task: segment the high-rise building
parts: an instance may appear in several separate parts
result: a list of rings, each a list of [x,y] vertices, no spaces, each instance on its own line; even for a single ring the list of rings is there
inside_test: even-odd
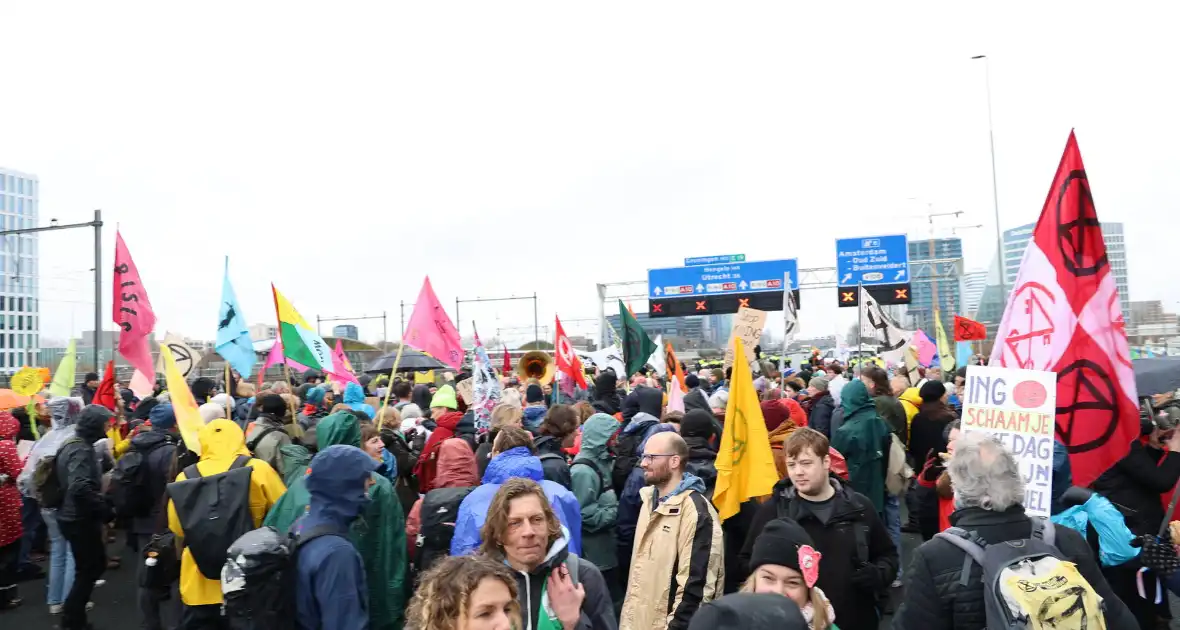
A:
[[[0,373],[11,374],[21,367],[39,365],[39,264],[38,233],[0,236]],[[18,171],[0,168],[0,229],[5,230],[31,228],[37,226],[39,207],[39,183],[36,176]]]
[[[333,327],[332,335],[335,337],[355,340],[359,340],[359,333],[357,325],[345,324],[343,325],[338,325]]]
[[[906,312],[912,327],[924,330],[932,339],[935,335],[934,308],[938,309],[941,322],[948,335],[952,334],[953,315],[963,309],[960,281],[962,273],[962,243],[960,238],[942,238],[923,240],[910,240],[908,245],[909,251],[911,286],[911,301]]]
[[[988,272],[984,269],[963,274],[960,281],[963,304],[960,314],[973,318],[978,310],[987,282]]]
[[[1126,320],[1130,320],[1130,300],[1123,224],[1116,222],[1100,222],[1111,271],[1119,294],[1120,306]],[[1010,292],[1016,280],[1025,251],[1032,238],[1035,222],[1008,230],[1003,233],[1004,267],[1006,286]]]

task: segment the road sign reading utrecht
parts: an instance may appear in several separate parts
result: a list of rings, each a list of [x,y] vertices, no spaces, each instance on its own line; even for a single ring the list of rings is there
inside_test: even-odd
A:
[[[744,254],[738,254],[734,255],[721,255],[700,257],[686,258],[684,262],[685,266],[696,266],[729,263],[738,263],[745,262],[746,258]]]
[[[909,284],[908,249],[907,238],[904,234],[868,237],[840,239],[836,240],[838,286],[843,287],[863,285]]]
[[[784,277],[789,277],[793,287],[799,286],[797,258],[780,260],[711,264],[696,266],[656,269],[648,270],[649,297],[654,299],[697,296],[712,296],[766,292],[781,293],[784,289]]]

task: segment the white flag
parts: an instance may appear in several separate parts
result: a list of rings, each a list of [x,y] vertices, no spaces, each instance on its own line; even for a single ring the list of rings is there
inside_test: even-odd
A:
[[[202,360],[202,355],[187,344],[182,337],[168,331],[160,345],[168,347],[172,354],[179,371],[186,379]],[[162,354],[157,360],[155,371],[159,374],[165,373]]]
[[[904,330],[890,317],[883,310],[877,301],[861,286],[859,303],[861,327],[861,336],[877,339],[883,347],[879,355],[887,361],[900,362],[902,358],[902,352],[913,336],[915,332]]]
[[[652,366],[661,377],[666,376],[665,348],[662,339],[662,335],[657,335],[654,341],[656,349],[646,362]]]
[[[783,310],[785,323],[784,328],[784,349],[794,339],[799,327],[798,321],[797,306],[795,302],[792,285],[789,274],[787,274],[784,281],[784,301]]]
[[[583,352],[575,350],[575,352],[578,356],[592,364],[600,370],[613,369],[617,375],[623,375],[626,371],[622,351],[618,345],[612,345],[594,352]]]

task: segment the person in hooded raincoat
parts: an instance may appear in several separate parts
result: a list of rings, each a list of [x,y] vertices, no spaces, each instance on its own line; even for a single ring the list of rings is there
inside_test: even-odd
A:
[[[493,457],[484,474],[481,485],[470,493],[461,504],[451,545],[451,556],[466,555],[476,552],[481,542],[481,532],[493,497],[500,486],[509,479],[519,477],[531,479],[540,484],[563,525],[569,532],[569,549],[577,555],[582,552],[582,528],[581,507],[575,495],[561,485],[544,479],[543,467],[531,444],[531,438],[526,430],[513,427],[502,428],[493,451]],[[514,445],[500,452],[499,448],[507,444]],[[515,446],[522,442],[528,446]]]
[[[869,498],[878,514],[884,515],[885,493],[885,475],[889,450],[887,446],[891,431],[890,427],[878,414],[876,406],[862,380],[855,379],[841,389],[841,405],[844,412],[844,422],[834,434],[831,443],[846,459],[849,472],[849,483],[854,490]]]
[[[20,432],[20,422],[9,412],[0,412],[0,475],[4,475],[4,481],[0,485],[0,611],[21,605],[16,582],[16,566],[22,537],[24,533],[20,514],[22,499],[15,482],[21,470],[21,464],[16,445],[16,439]]]
[[[356,411],[361,411],[367,414],[370,419],[376,418],[376,411],[372,405],[365,403],[365,393],[363,388],[358,383],[350,382],[345,386],[343,397],[343,403],[347,405],[352,409]]]
[[[369,488],[370,502],[361,517],[352,524],[350,538],[364,560],[369,596],[370,625],[375,629],[401,628],[407,592],[406,578],[407,563],[404,513],[388,479],[373,471],[374,484]],[[305,474],[293,480],[287,491],[268,513],[263,524],[286,533],[299,517],[303,515],[310,501]],[[316,428],[317,445],[320,452],[331,446],[340,444],[360,448],[361,436],[359,421],[351,411],[339,411],[320,420]]]
[[[294,525],[296,536],[318,533],[325,534],[309,540],[300,547],[295,580],[296,625],[299,630],[317,630],[323,628],[356,629],[369,627],[370,611],[377,602],[371,601],[365,573],[364,559],[349,540],[350,528],[366,509],[368,501],[367,490],[374,482],[373,470],[376,464],[368,455],[353,447],[333,444],[316,455],[307,476],[302,481],[311,501],[305,514]]]
[[[250,456],[242,429],[234,421],[222,418],[212,421],[200,429],[198,436],[201,452],[197,468],[203,478],[226,472],[239,456]],[[219,616],[223,598],[219,579],[207,579],[199,569],[190,551],[186,548],[182,556],[180,576],[180,596],[185,605],[182,627],[199,627],[200,623]],[[265,462],[251,457],[248,464],[251,468],[249,508],[255,526],[260,526],[266,513],[286,490],[280,476]],[[173,501],[168,500],[168,527],[178,539],[183,539],[184,531]],[[176,477],[176,481],[183,481],[186,476],[182,470]]]
[[[619,502],[610,481],[615,458],[608,445],[618,427],[618,423],[612,416],[602,413],[595,413],[583,423],[581,449],[570,468],[573,491],[581,507],[583,552],[581,557],[592,563],[600,569],[617,610],[621,608],[623,596],[622,585],[626,580],[625,569],[620,576],[617,548],[617,522]]]
[[[594,396],[591,403],[596,412],[612,416],[621,412],[622,406],[622,400],[617,391],[617,376],[613,370],[605,370],[594,378]]]

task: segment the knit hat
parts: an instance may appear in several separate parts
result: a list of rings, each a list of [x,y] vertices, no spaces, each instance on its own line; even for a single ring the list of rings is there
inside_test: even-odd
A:
[[[750,628],[773,628],[777,630],[808,630],[809,626],[798,606],[789,598],[777,593],[734,593],[713,601],[700,607],[689,623],[689,630],[746,630]]]
[[[456,393],[453,387],[449,385],[443,385],[435,393],[430,403],[430,408],[442,407],[454,410],[458,408]]]
[[[154,428],[163,431],[171,430],[176,424],[176,420],[174,410],[172,404],[158,404],[152,408],[149,416],[149,420]]]
[[[682,437],[695,437],[708,438],[714,435],[715,431],[713,421],[714,419],[711,413],[702,409],[693,409],[685,414],[680,423],[680,432]]]
[[[943,383],[939,381],[928,381],[919,389],[919,395],[923,402],[935,402],[941,400],[946,393],[946,389]]]
[[[689,374],[685,376],[685,386],[691,389],[699,387],[700,383],[698,376],[695,374]]]
[[[311,387],[306,391],[305,402],[312,405],[317,406],[321,405],[323,403],[325,396],[325,392],[323,388],[317,386],[315,387]]]
[[[544,393],[542,388],[536,384],[530,384],[526,390],[526,403],[531,404],[540,403],[544,402]]]
[[[817,376],[810,379],[809,386],[814,388],[819,391],[828,391],[829,386],[829,382],[827,378],[821,376]]]
[[[83,382],[86,383],[93,381],[98,381],[101,379],[97,373],[91,372],[86,374]]]
[[[755,540],[748,567],[752,571],[763,565],[770,564],[782,566],[802,572],[809,587],[814,586],[818,573],[820,554],[814,550],[812,540],[807,532],[793,519],[775,519],[768,523]],[[810,566],[804,567],[804,562]]]
[[[281,419],[286,415],[287,409],[286,403],[279,394],[265,394],[257,398],[256,402],[261,412],[274,416]]]

